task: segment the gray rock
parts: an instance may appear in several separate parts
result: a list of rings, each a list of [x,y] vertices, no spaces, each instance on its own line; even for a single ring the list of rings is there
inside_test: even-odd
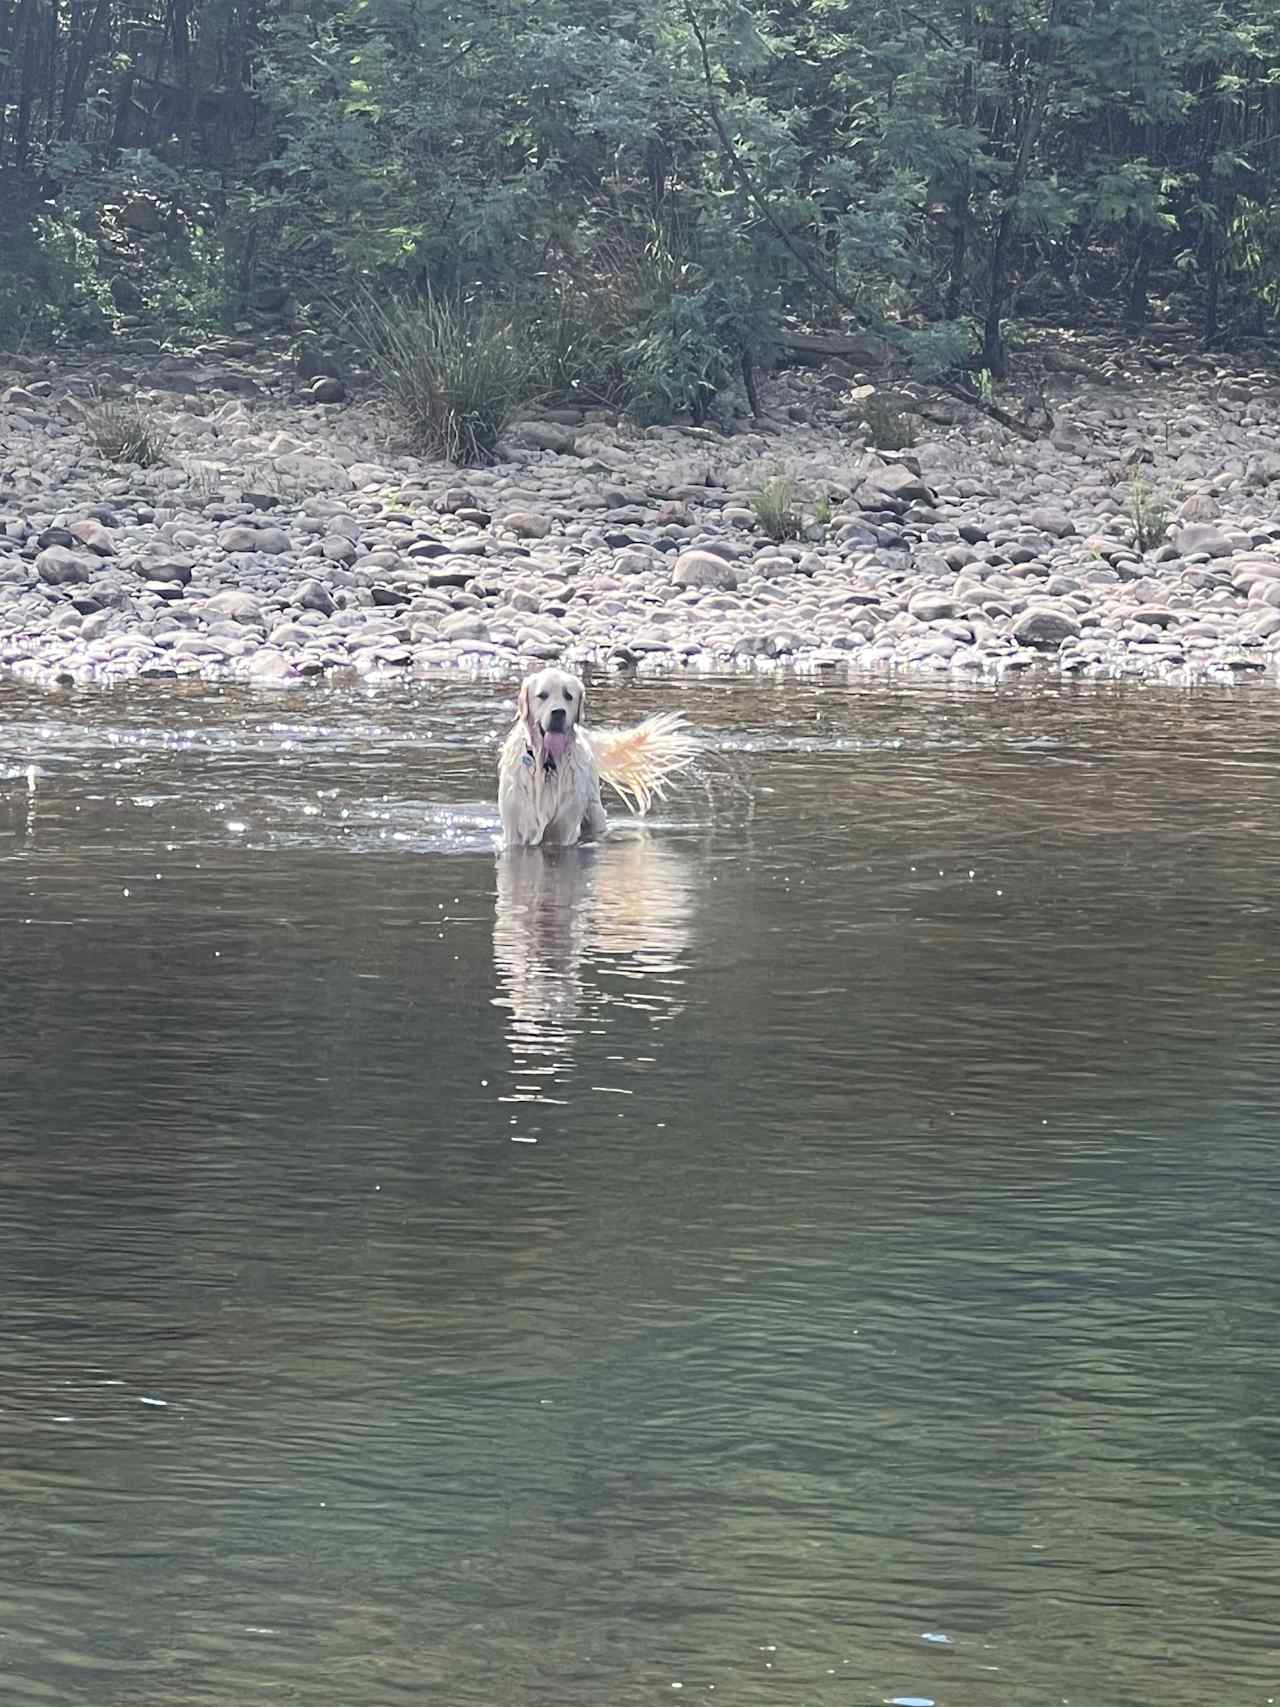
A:
[[[1089,437],[1083,428],[1074,422],[1064,419],[1059,419],[1050,435],[1050,442],[1053,447],[1060,450],[1079,453],[1088,448]]]
[[[258,550],[259,530],[251,525],[232,525],[222,529],[218,536],[218,546],[226,552],[250,552]]]
[[[296,370],[300,379],[305,382],[324,377],[341,380],[341,369],[335,359],[327,355],[312,343],[304,342],[298,347],[295,359]]]
[[[302,679],[294,667],[293,662],[285,653],[263,647],[248,662],[248,673],[253,680],[263,682],[288,682]]]
[[[315,579],[309,579],[301,584],[294,594],[294,602],[306,609],[314,610],[326,615],[331,615],[335,608],[333,597],[323,583]]]
[[[212,384],[215,388],[241,395],[256,396],[261,393],[261,385],[254,375],[236,370],[228,369],[217,373],[213,378]]]
[[[921,621],[930,622],[952,618],[956,613],[956,607],[953,599],[945,593],[929,590],[924,590],[913,595],[908,604],[908,611],[911,616]]]
[[[145,306],[145,299],[142,292],[133,281],[123,274],[118,274],[111,279],[109,288],[114,305],[122,314],[140,314]]]
[[[935,501],[934,493],[917,474],[903,464],[891,464],[884,467],[873,469],[865,478],[858,497],[865,507],[874,507],[873,502],[883,499],[893,503],[921,502],[932,505]]]
[[[48,584],[57,585],[88,582],[93,577],[94,565],[62,546],[54,545],[46,548],[36,556],[35,565],[37,576]]]
[[[1081,623],[1064,612],[1047,607],[1031,607],[1014,623],[1013,637],[1020,646],[1044,650],[1056,650],[1065,641],[1077,638],[1081,631]]]
[[[205,601],[204,610],[208,615],[229,618],[238,623],[259,623],[263,621],[260,602],[245,591],[232,588],[218,592]]]
[[[98,555],[106,557],[114,555],[114,547],[109,531],[99,519],[91,517],[70,524],[69,531],[73,537]]]
[[[291,545],[287,532],[280,528],[260,528],[250,524],[233,524],[222,529],[218,536],[218,544],[226,553],[259,552],[273,555],[288,551]]]
[[[502,517],[500,525],[507,531],[513,533],[518,537],[539,539],[547,537],[551,532],[552,525],[549,518],[538,512],[527,510],[515,510]]]
[[[576,442],[574,433],[564,426],[548,421],[527,421],[516,423],[509,427],[503,435],[507,443],[524,448],[542,449],[561,454],[573,454]]]
[[[1060,538],[1074,535],[1076,531],[1075,525],[1070,517],[1060,510],[1046,507],[1031,511],[1027,519],[1030,525],[1042,532]]]
[[[1243,477],[1245,488],[1256,489],[1263,488],[1280,480],[1280,452],[1264,451],[1250,458],[1246,466]]]
[[[157,234],[164,229],[165,222],[163,212],[159,204],[153,198],[140,194],[135,194],[128,199],[118,212],[118,220],[132,231],[144,234]]]
[[[738,578],[731,564],[714,552],[696,549],[682,553],[677,559],[672,572],[673,585],[688,588],[709,588],[730,592],[737,588]]]
[[[456,640],[487,640],[489,636],[487,624],[480,615],[472,611],[461,611],[445,619],[440,626],[440,634],[446,638]]]
[[[1196,522],[1181,528],[1176,534],[1172,542],[1180,556],[1202,553],[1214,557],[1230,556],[1235,548],[1223,532],[1206,522]]]

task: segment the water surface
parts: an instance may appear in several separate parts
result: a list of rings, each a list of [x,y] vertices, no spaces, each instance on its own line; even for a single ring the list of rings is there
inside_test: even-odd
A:
[[[204,690],[51,697],[0,687],[0,1184],[5,1316],[0,1385],[0,1697],[18,1707],[389,1707],[418,1700],[486,1707],[617,1707],[689,1697],[775,1707],[931,1699],[940,1705],[1265,1703],[1280,1692],[1280,1265],[1276,1260],[1280,973],[1275,915],[1280,844],[1280,702],[1266,692],[778,684],[609,685],[596,714],[627,721],[679,694],[715,748],[703,782],[599,848],[494,858],[493,756],[508,697],[485,685],[255,698]]]

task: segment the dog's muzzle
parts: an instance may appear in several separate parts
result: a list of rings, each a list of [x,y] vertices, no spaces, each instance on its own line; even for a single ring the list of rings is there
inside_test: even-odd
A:
[[[566,713],[564,709],[557,707],[549,713],[547,726],[541,731],[541,744],[543,765],[545,770],[556,770],[556,761],[563,757],[569,745],[570,733],[566,723]]]

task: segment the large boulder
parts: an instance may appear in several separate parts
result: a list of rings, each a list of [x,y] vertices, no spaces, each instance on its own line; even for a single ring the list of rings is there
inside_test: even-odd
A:
[[[38,577],[50,585],[58,585],[88,582],[92,577],[94,570],[90,563],[64,546],[50,545],[40,552],[35,559],[35,567]]]
[[[1215,558],[1230,556],[1235,548],[1232,543],[1222,531],[1207,522],[1194,522],[1177,530],[1172,543],[1181,557],[1202,553]]]
[[[874,508],[884,504],[934,503],[935,495],[919,475],[903,464],[891,464],[873,469],[866,475],[858,495],[864,508]]]
[[[1065,612],[1051,607],[1037,607],[1033,606],[1018,619],[1013,628],[1013,637],[1020,645],[1039,650],[1056,651],[1064,641],[1078,637],[1081,631],[1080,622]]]
[[[674,565],[672,579],[676,586],[687,588],[705,588],[728,591],[736,590],[738,584],[737,575],[729,562],[712,551],[693,549],[681,553]]]

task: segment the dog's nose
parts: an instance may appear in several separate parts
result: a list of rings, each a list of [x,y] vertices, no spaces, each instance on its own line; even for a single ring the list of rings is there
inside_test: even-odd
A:
[[[565,724],[566,713],[563,707],[556,707],[550,712],[549,725],[550,730],[558,732],[563,731]]]

